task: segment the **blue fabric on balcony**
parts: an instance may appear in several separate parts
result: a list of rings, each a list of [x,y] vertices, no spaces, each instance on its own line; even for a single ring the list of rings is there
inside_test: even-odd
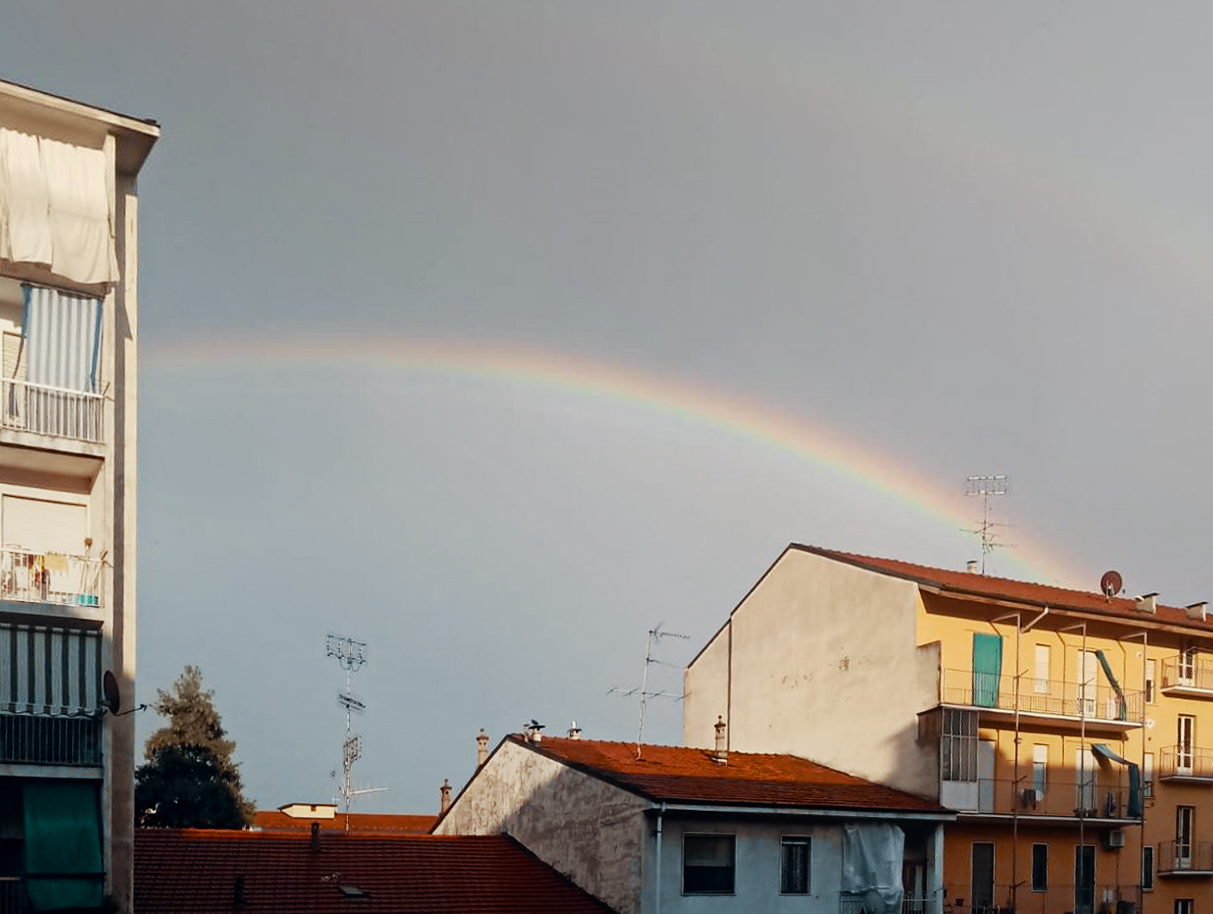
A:
[[[23,331],[25,338],[28,382],[76,391],[95,393],[97,389],[97,378],[101,336],[102,302],[96,299],[38,286],[23,285],[24,307]]]
[[[1093,744],[1091,748],[1093,753],[1109,761],[1125,765],[1128,769],[1129,781],[1129,794],[1127,804],[1127,816],[1133,818],[1140,818],[1142,814],[1142,797],[1140,771],[1139,766],[1117,754],[1107,744]]]
[[[66,780],[29,781],[23,785],[26,870],[29,897],[34,910],[41,911],[101,907],[104,873],[102,859],[98,782]]]
[[[1102,650],[1096,650],[1095,654],[1111,686],[1118,698],[1118,709],[1117,720],[1127,720],[1127,703],[1124,693],[1113,672],[1110,664]]]
[[[972,704],[981,707],[996,707],[998,703],[999,684],[1002,664],[1002,637],[996,634],[974,633],[972,649]]]

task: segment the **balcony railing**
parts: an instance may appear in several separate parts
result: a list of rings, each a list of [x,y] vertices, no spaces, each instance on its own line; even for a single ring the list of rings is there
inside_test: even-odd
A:
[[[30,714],[0,715],[0,763],[96,767],[102,765],[102,731],[101,718],[94,716],[42,716]]]
[[[1213,783],[1213,750],[1203,748],[1178,746],[1176,747],[1163,747],[1159,752],[1158,767],[1155,772],[1160,779],[1180,779],[1207,780]]]
[[[1014,893],[1009,883],[993,885],[989,903],[974,904],[968,893],[972,890],[968,884],[947,886],[944,907],[945,914],[1062,914],[1067,911],[1076,914],[1137,914],[1140,910],[1140,893],[1136,885],[1102,884],[1082,887],[1077,890],[1072,883],[1049,883],[1037,890],[1032,889],[1031,872],[1022,875],[1024,880]],[[1072,855],[1068,865],[1073,865]]]
[[[17,877],[0,877],[0,914],[26,914],[29,910],[24,880]]]
[[[1187,842],[1176,840],[1159,843],[1157,850],[1157,858],[1156,867],[1158,875],[1213,875],[1213,842],[1205,841],[1193,841]]]
[[[100,560],[81,556],[31,552],[26,550],[9,548],[0,550],[0,600],[43,603],[74,606],[97,607],[101,606],[101,584],[103,564]]]
[[[1021,780],[1017,783],[1010,779],[980,779],[968,782],[943,781],[942,803],[963,813],[999,816],[1042,816],[1073,819],[1137,819],[1129,814],[1130,789],[1116,784],[1107,785],[1097,782],[1095,771],[1091,775],[1086,781],[1068,781],[1048,780],[1042,790],[1031,785],[1029,780]]]
[[[1095,680],[1082,683],[1023,676],[1019,684],[1018,709],[1021,714],[1079,721],[1084,718],[1091,722],[1113,723],[1126,726],[1140,726],[1143,712],[1143,693],[1139,690],[1116,690],[1104,681]],[[1012,713],[1016,710],[1016,697],[1013,677],[973,672],[969,670],[944,669],[941,684],[941,698],[944,703]]]
[[[0,423],[5,428],[94,443],[103,442],[103,397],[96,393],[77,391],[6,378],[0,380]]]
[[[874,906],[868,904],[865,895],[844,892],[840,893],[839,914],[884,914],[883,909],[873,910]],[[940,914],[940,903],[938,899],[926,897],[914,897],[907,895],[903,897],[901,908],[901,914]]]
[[[1213,697],[1213,660],[1198,654],[1181,654],[1163,659],[1160,689],[1165,692],[1174,691],[1196,693],[1208,693],[1208,697]]]

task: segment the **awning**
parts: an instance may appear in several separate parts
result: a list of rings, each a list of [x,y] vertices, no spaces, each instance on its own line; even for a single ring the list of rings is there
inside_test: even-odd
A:
[[[1142,801],[1140,771],[1138,765],[1124,758],[1116,753],[1106,744],[1093,744],[1091,748],[1094,754],[1110,762],[1122,764],[1128,769],[1129,781],[1129,793],[1127,805],[1127,815],[1131,818],[1140,818],[1142,814]]]
[[[102,861],[98,782],[63,779],[26,782],[23,787],[26,869],[29,899],[34,912],[98,907],[102,904],[104,874]]]
[[[1095,654],[1110,684],[1118,699],[1118,710],[1117,719],[1123,721],[1127,719],[1127,703],[1124,693],[1113,672],[1111,666],[1102,650],[1097,650]]]
[[[23,289],[25,346],[27,351],[27,380],[31,383],[80,392],[96,392],[102,328],[102,302],[97,299],[38,286],[24,285]]]

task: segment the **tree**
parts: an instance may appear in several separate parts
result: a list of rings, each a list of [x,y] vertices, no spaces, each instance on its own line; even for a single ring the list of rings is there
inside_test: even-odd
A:
[[[148,738],[145,748],[146,763],[135,771],[135,804],[137,825],[177,828],[242,828],[252,821],[253,805],[243,797],[238,765],[232,758],[236,744],[227,738],[213,701],[213,691],[203,690],[201,671],[188,664],[169,692],[159,689],[152,709],[170,721]]]

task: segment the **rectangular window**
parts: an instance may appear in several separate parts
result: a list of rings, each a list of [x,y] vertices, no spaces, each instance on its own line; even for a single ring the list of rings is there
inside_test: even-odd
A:
[[[1173,908],[1174,914],[1194,914],[1194,904],[1193,899],[1175,899]]]
[[[1155,660],[1146,660],[1145,685],[1145,698],[1146,702],[1151,704],[1155,703],[1155,687],[1157,671],[1157,664]]]
[[[1035,744],[1033,748],[1032,777],[1032,785],[1036,795],[1032,798],[1038,801],[1043,798],[1047,782],[1048,748],[1047,744]]]
[[[683,850],[683,894],[732,894],[734,890],[735,864],[735,835],[691,835],[684,835]]]
[[[943,711],[942,731],[940,749],[942,779],[948,781],[976,781],[978,777],[977,768],[977,713],[972,711],[946,708]]]
[[[1154,795],[1154,752],[1145,752],[1143,755],[1142,778],[1142,790],[1144,798],[1152,798]]]
[[[1144,845],[1142,849],[1142,871],[1141,878],[1143,890],[1152,890],[1154,887],[1154,849],[1153,845]]]
[[[1046,644],[1036,644],[1035,649],[1035,675],[1034,690],[1036,694],[1047,695],[1049,691],[1051,652],[1050,646]]]
[[[1096,813],[1096,787],[1097,765],[1094,754],[1090,749],[1080,748],[1075,749],[1076,800],[1076,808],[1083,811],[1083,814],[1092,815]]]
[[[1032,851],[1031,889],[1035,892],[1045,892],[1048,887],[1048,844],[1033,844]]]
[[[1193,774],[1195,716],[1179,715],[1177,719],[1176,764],[1177,768],[1176,775],[1189,775]]]
[[[808,894],[810,890],[810,862],[811,840],[807,837],[783,837],[781,843],[782,849],[780,894]]]
[[[1176,833],[1174,849],[1174,869],[1179,870],[1192,869],[1192,860],[1195,806],[1176,806]]]

